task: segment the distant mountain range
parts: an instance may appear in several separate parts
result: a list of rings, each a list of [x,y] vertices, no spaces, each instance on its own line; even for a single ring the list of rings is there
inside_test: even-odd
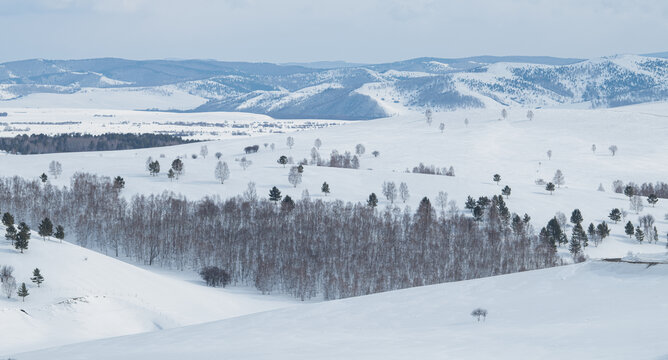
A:
[[[138,89],[163,88],[177,89],[205,99],[205,103],[187,111],[239,111],[266,114],[276,118],[368,119],[389,116],[397,106],[443,109],[476,108],[497,104],[535,107],[585,103],[593,107],[610,107],[668,99],[668,52],[645,55],[621,55],[587,60],[563,58],[510,56],[506,57],[484,56],[457,59],[421,58],[382,64],[355,64],[336,61],[330,62],[283,64],[231,62],[208,60],[153,60],[139,61],[111,58],[80,60],[24,60],[0,64],[0,100],[9,100],[38,93],[72,94],[90,88]]]

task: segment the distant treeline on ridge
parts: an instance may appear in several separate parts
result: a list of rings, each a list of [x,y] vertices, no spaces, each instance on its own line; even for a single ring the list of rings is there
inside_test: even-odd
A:
[[[76,133],[70,133],[51,136],[42,134],[36,135],[21,135],[11,138],[0,138],[0,150],[16,154],[36,154],[70,152],[98,151],[121,150],[168,146],[194,142],[194,140],[185,140],[176,136],[161,134],[133,134],[129,133],[123,134],[115,134],[111,133],[99,135],[95,135]]]

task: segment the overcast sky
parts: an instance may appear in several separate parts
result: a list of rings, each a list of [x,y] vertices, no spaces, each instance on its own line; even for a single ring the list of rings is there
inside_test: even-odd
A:
[[[587,58],[624,53],[643,53],[668,51],[668,0],[464,0],[460,1],[436,0],[118,0],[0,0],[0,61],[34,58],[63,59],[101,57],[119,57],[135,59],[184,58],[280,62],[301,62],[327,60],[341,60],[370,63],[392,61],[424,56],[457,57],[480,55],[544,55]]]

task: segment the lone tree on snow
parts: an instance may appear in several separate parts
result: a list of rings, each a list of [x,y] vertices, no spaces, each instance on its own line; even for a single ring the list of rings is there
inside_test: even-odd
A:
[[[553,183],[557,185],[557,187],[561,187],[560,186],[565,184],[565,178],[561,170],[559,169],[557,169],[553,178]]]
[[[471,317],[472,316],[477,319],[478,323],[482,317],[483,321],[486,320],[487,312],[488,314],[487,310],[480,308],[476,308],[478,309],[474,309],[471,313]]]
[[[206,266],[200,270],[200,275],[205,282],[209,286],[215,287],[222,286],[223,288],[228,285],[231,281],[231,275],[224,270],[218,267],[214,266]]]
[[[293,147],[295,142],[294,143],[294,138],[290,136],[289,137],[288,136],[286,140],[286,144],[291,150],[292,148]]]
[[[658,201],[658,197],[654,194],[650,194],[647,198],[647,201],[653,208]]]
[[[28,290],[25,284],[26,283],[22,283],[18,290],[17,295],[22,298],[22,301],[25,301],[25,296],[26,298],[29,294]]]
[[[615,145],[611,145],[609,148],[609,150],[612,154],[613,158],[615,156],[617,151],[618,151],[618,147]]]
[[[552,182],[548,182],[546,185],[545,189],[550,192],[551,196],[554,190],[555,192],[555,186]]]
[[[528,120],[531,121],[533,120],[534,116],[534,114],[532,110],[528,110],[526,115]]]
[[[206,145],[202,145],[200,151],[200,155],[201,155],[204,160],[208,154],[208,147]]]
[[[3,281],[1,286],[3,294],[9,299],[12,295],[16,289],[17,285],[16,284],[15,278],[13,276],[9,276]]]
[[[445,128],[445,124],[444,123],[440,123],[439,125],[439,129],[441,133],[443,133]]]
[[[498,174],[494,174],[493,177],[493,181],[497,183],[498,186],[501,180],[501,176]]]
[[[625,232],[630,238],[634,235],[635,229],[635,228],[631,221],[629,221],[625,226]]]
[[[429,126],[432,124],[433,118],[433,114],[431,109],[427,109],[425,112],[425,118],[426,122]]]
[[[504,108],[503,110],[502,108],[501,115],[504,120],[507,119],[508,115],[508,111]]]
[[[314,146],[315,146],[318,151],[322,145],[322,141],[318,138],[314,141]]]
[[[184,166],[183,162],[178,158],[174,160],[171,165],[171,168],[174,172],[176,179],[178,180],[181,175],[183,174]]]
[[[277,161],[277,162],[285,167],[285,166],[288,162],[288,160],[287,156],[283,155],[282,156],[281,155]]]
[[[551,160],[552,154],[552,150],[548,150],[547,153],[548,159]]]
[[[620,221],[622,216],[621,212],[618,208],[613,208],[608,216],[615,224]]]
[[[229,168],[226,162],[224,162],[218,161],[215,171],[215,177],[223,184],[225,180],[229,179],[230,173]]]
[[[36,267],[33,271],[33,276],[30,278],[33,283],[37,284],[38,287],[40,287],[40,284],[44,282],[44,278],[41,274],[40,270],[37,268]]]
[[[46,183],[48,180],[48,178],[46,174],[44,173],[43,172],[40,176],[40,181],[41,179],[42,183]]]
[[[357,144],[355,148],[355,151],[358,156],[360,156],[364,154],[365,152],[365,148],[363,144]]]
[[[302,174],[296,166],[292,166],[289,172],[288,179],[290,183],[291,184],[296,188],[302,181]]]
[[[326,197],[330,192],[330,187],[328,183],[326,182],[324,182],[321,187],[321,191],[325,194]]]

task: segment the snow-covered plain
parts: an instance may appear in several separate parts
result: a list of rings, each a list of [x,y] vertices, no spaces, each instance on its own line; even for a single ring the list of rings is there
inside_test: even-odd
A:
[[[62,163],[63,176],[48,180],[57,185],[68,185],[71,175],[79,171],[125,178],[124,196],[171,191],[195,199],[211,196],[237,196],[253,180],[262,196],[273,186],[298,199],[306,189],[312,198],[359,202],[374,191],[381,198],[380,207],[391,205],[380,195],[383,181],[407,182],[412,197],[403,206],[415,207],[423,196],[433,199],[442,190],[462,208],[466,196],[496,195],[505,184],[513,189],[507,203],[511,211],[530,214],[534,227],[541,228],[558,210],[568,215],[575,207],[581,209],[585,224],[608,221],[613,234],[597,247],[590,245],[584,252],[591,258],[622,257],[631,252],[642,258],[665,259],[668,201],[661,199],[655,208],[647,206],[637,215],[630,211],[627,198],[610,190],[615,179],[638,182],[667,181],[668,103],[656,103],[609,109],[534,109],[534,121],[527,121],[525,108],[509,108],[508,120],[500,120],[500,107],[435,113],[432,126],[427,125],[422,114],[388,101],[398,116],[363,122],[335,122],[339,125],[294,132],[224,137],[220,140],[169,147],[122,151],[35,155],[0,155],[1,176],[38,177],[53,159]],[[95,342],[14,357],[18,359],[114,357],[133,358],[338,358],[487,358],[494,357],[521,358],[526,354],[542,358],[655,358],[668,355],[663,339],[666,330],[666,265],[650,266],[593,262],[572,266],[407,290],[333,302],[313,304],[183,328]],[[173,276],[159,275],[72,245],[44,242],[34,235],[28,253],[20,255],[1,239],[0,263],[16,266],[17,282],[27,282],[33,268],[41,268],[47,280],[43,288],[31,288],[25,303],[0,299],[0,334],[0,355],[101,338],[171,328],[227,318],[296,304],[285,298],[258,297],[253,291],[211,289]],[[192,122],[202,118],[274,123],[266,116],[216,113],[186,114],[108,110],[46,110],[14,109],[4,121],[42,122],[49,118],[88,117],[88,122],[64,131],[55,126],[50,132],[106,132],[94,119],[109,122],[127,116],[130,123],[146,121],[146,130],[155,122]],[[282,155],[308,160],[315,138],[322,139],[321,156],[327,158],[332,150],[353,152],[359,142],[366,147],[359,170],[306,166],[301,184],[294,188],[288,181],[288,168],[275,161]],[[636,223],[639,215],[652,214],[661,237],[658,244],[639,244],[624,234],[623,224],[611,224],[606,215],[615,207],[629,210],[628,219]],[[441,167],[454,166],[456,177],[405,173],[420,162]],[[551,182],[555,170],[562,169],[567,183],[551,195],[533,182],[539,177]],[[163,174],[177,155],[185,162],[185,176],[172,182]],[[230,166],[231,178],[221,185],[214,177],[217,151]],[[487,307],[491,315],[485,324],[474,323],[468,314],[476,306]],[[160,161],[163,173],[153,178],[144,170],[147,157]],[[244,155],[254,163],[244,171],[236,162]],[[209,156],[192,159],[202,145],[208,146]],[[331,194],[325,198],[319,189],[324,180],[330,184]],[[243,147],[260,144],[259,153],[245,155]],[[614,158],[607,149],[611,144],[620,147]],[[295,146],[289,149],[285,137],[294,136]],[[498,185],[491,180],[496,172],[503,178]],[[112,114],[119,118],[93,117],[97,114]],[[446,124],[443,134],[437,129],[440,122]],[[274,143],[276,150],[263,146]],[[606,191],[596,191],[600,183]]]
[[[668,354],[668,343],[665,339],[668,313],[666,280],[668,265],[647,266],[640,264],[590,262],[576,265],[404,290],[282,309],[205,324],[158,332],[96,341],[13,356],[18,360],[43,359],[112,359],[163,360],[191,358],[198,359],[451,359],[665,359]],[[477,322],[468,314],[478,306],[489,311],[486,321]]]
[[[131,133],[138,134],[145,133],[168,134],[194,140],[215,140],[262,135],[269,133],[284,133],[340,125],[348,122],[337,120],[311,120],[305,119],[277,121],[266,115],[238,112],[181,113],[108,109],[64,108],[2,108],[2,112],[7,112],[9,116],[0,118],[0,137],[13,137],[19,135],[44,134],[51,135],[67,133],[86,133],[96,135],[108,133]]]

